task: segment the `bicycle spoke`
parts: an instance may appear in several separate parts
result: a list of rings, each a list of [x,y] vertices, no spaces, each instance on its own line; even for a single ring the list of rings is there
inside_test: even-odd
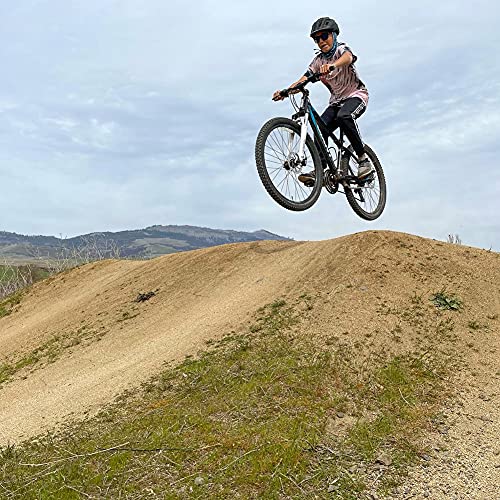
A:
[[[371,213],[375,211],[378,206],[381,196],[381,188],[377,172],[375,170],[375,176],[373,181],[368,185],[360,187],[359,191],[353,188],[352,192],[357,203],[364,211]],[[357,168],[357,165],[351,157],[349,164],[349,170],[353,176]]]
[[[286,140],[282,131],[282,129],[280,129],[280,137],[284,154],[287,156],[289,155],[289,151],[287,151],[287,145]]]
[[[297,189],[297,182],[294,182],[293,184],[295,188],[295,197],[298,201],[299,197],[299,193]]]
[[[266,160],[266,163],[269,163],[279,165],[282,169],[283,167],[283,162],[279,161],[271,160]]]
[[[269,177],[275,188],[285,197],[292,201],[300,203],[308,199],[311,194],[311,190],[303,185],[297,178],[300,172],[303,171],[304,167],[295,163],[297,160],[301,141],[300,132],[284,126],[273,129],[267,137],[264,147],[264,157]],[[310,165],[310,161],[313,157],[306,142],[304,149],[306,163]],[[284,168],[285,162],[291,162],[289,170]]]
[[[271,149],[277,154],[282,153],[281,154],[285,157],[286,157],[283,150],[282,150],[278,140],[274,137],[275,130],[270,134],[269,138],[274,142],[275,146],[278,150],[277,152],[270,144]],[[279,153],[278,152],[279,150]]]
[[[264,154],[276,160],[281,163],[283,163],[283,159],[278,157],[274,151],[272,153],[267,151],[265,151]]]
[[[281,144],[282,151],[285,157],[286,157],[290,154],[289,153],[287,150],[287,146],[283,133],[282,129],[279,129],[279,137]]]
[[[305,196],[307,197],[309,193],[304,189],[304,185],[299,181],[298,180],[297,184],[300,189]]]
[[[269,145],[270,149],[278,156],[278,159],[281,155],[281,157],[286,158],[283,151],[279,149],[281,148],[280,147],[275,138],[271,135],[270,138],[274,142],[275,146],[278,150],[278,152],[270,143]]]
[[[283,169],[279,167],[274,167],[276,168],[268,169],[268,171],[272,173],[276,172],[279,173],[283,171]]]
[[[285,182],[287,178],[286,174],[285,176],[281,182],[278,182],[280,183],[275,186],[279,189],[281,188],[281,187]]]
[[[282,173],[282,170],[281,169],[279,170],[278,171],[271,180],[272,180],[273,183],[280,173]]]

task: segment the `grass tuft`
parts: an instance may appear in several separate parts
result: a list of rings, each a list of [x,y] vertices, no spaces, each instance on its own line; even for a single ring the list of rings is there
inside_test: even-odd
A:
[[[462,302],[459,298],[454,295],[449,295],[444,288],[439,292],[435,293],[431,298],[431,300],[438,309],[452,310],[457,311],[462,308]]]
[[[16,305],[20,304],[24,292],[17,292],[10,295],[1,301],[0,302],[0,318],[10,315],[13,311]]]

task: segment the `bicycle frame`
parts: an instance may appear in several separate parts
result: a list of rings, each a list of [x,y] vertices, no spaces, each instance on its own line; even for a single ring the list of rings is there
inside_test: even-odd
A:
[[[321,80],[322,73],[311,73],[293,86],[274,93],[273,101],[279,101],[301,92],[302,96],[300,106],[292,97],[292,103],[296,113],[290,119],[282,117],[273,118],[264,124],[258,135],[255,149],[257,169],[264,186],[273,199],[285,208],[295,211],[307,210],[316,202],[323,188],[331,195],[338,193],[344,194],[355,213],[365,220],[373,220],[380,216],[386,204],[386,190],[385,177],[378,157],[369,145],[364,144],[365,152],[373,164],[368,175],[360,175],[359,161],[348,140],[344,146],[344,129],[340,126],[340,134],[334,135],[312,105],[309,98],[309,92],[304,86]],[[330,146],[328,138],[335,144]]]
[[[344,134],[341,128],[339,138],[325,128],[325,131],[337,147],[335,161],[333,158],[321,132],[320,128],[321,118],[310,102],[309,97],[309,91],[303,88],[299,91],[303,93],[300,107],[297,113],[292,116],[293,121],[300,118],[301,130],[301,136],[299,150],[299,157],[302,162],[305,158],[304,150],[308,129],[309,123],[312,129],[315,143],[319,150],[321,157],[325,159],[330,170],[337,178],[337,181],[350,179],[349,172],[339,172],[341,161],[343,156],[352,157],[356,159],[354,155],[344,144]]]

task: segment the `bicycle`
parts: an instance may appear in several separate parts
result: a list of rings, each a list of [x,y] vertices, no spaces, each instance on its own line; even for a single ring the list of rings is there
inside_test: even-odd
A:
[[[375,169],[366,179],[360,180],[355,174],[358,163],[352,147],[344,145],[344,134],[341,129],[338,137],[329,131],[310,101],[306,85],[318,81],[321,74],[316,73],[292,88],[280,91],[281,97],[289,97],[296,112],[291,119],[283,117],[272,118],[262,126],[256,141],[255,154],[258,174],[266,190],[275,201],[288,210],[301,211],[308,209],[316,203],[323,187],[332,195],[338,192],[345,194],[348,202],[356,214],[366,220],[375,220],[383,213],[386,201],[386,181],[380,161],[372,148],[365,144],[365,150]],[[308,168],[315,171],[315,180],[304,185],[297,177]],[[323,137],[322,130],[334,143],[335,147],[329,147]],[[294,93],[303,93],[300,107],[294,97]],[[312,138],[308,130],[310,124],[313,134]]]

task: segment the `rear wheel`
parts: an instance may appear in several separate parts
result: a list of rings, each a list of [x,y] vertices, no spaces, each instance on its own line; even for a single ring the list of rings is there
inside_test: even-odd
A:
[[[299,152],[301,128],[298,123],[287,118],[272,118],[265,123],[258,134],[255,151],[256,163],[259,176],[266,190],[275,201],[288,210],[301,211],[310,208],[317,200],[320,194],[323,183],[323,170],[318,152],[311,137],[307,136],[304,152],[306,157],[302,162],[299,156]],[[298,180],[299,174],[314,171],[315,179],[308,187]]]
[[[345,193],[348,201],[351,207],[357,215],[364,219],[369,221],[377,219],[382,213],[385,207],[386,201],[386,185],[385,176],[380,162],[374,151],[367,145],[365,145],[365,151],[374,166],[375,170],[365,181],[360,181],[357,186],[351,184],[345,187]],[[343,165],[343,171],[351,175],[356,175],[357,171],[357,163],[354,158],[350,157],[348,161],[348,165]]]

